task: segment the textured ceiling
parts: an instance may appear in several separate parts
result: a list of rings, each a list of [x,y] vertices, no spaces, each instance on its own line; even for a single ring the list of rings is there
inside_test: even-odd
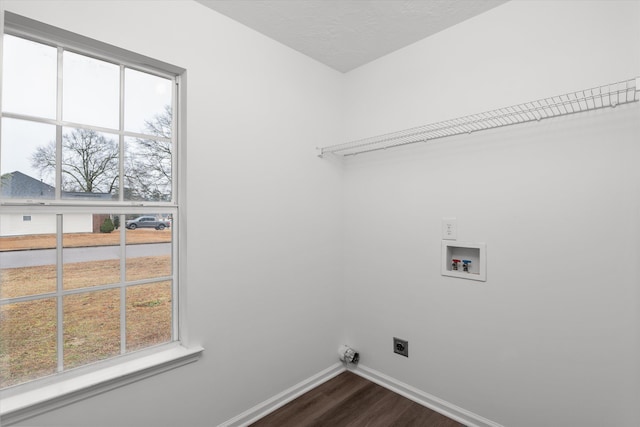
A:
[[[339,71],[346,72],[477,15],[506,2],[508,0],[197,0],[198,2],[266,35]]]

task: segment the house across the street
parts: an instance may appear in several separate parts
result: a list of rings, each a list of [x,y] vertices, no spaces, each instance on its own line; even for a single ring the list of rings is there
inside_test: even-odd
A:
[[[0,194],[3,199],[23,199],[30,200],[35,199],[40,200],[55,199],[55,187],[18,171],[4,174],[0,178]],[[37,234],[51,234],[56,232],[56,214],[33,214],[29,213],[19,214],[12,213],[10,214],[0,214],[0,236],[30,235]],[[63,218],[63,229],[64,233],[99,232],[100,225],[107,215],[80,214],[65,214]],[[111,199],[113,195],[105,193],[62,192],[62,198],[72,198]]]

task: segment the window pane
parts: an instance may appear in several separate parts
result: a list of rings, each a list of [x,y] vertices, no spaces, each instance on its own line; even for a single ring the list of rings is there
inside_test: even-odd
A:
[[[1,198],[40,199],[51,199],[55,197],[55,163],[56,159],[55,126],[26,121],[7,118],[3,118],[0,150]]]
[[[119,151],[118,136],[86,129],[64,128],[62,139],[62,197],[68,199],[110,200],[117,198],[118,190],[119,164]]]
[[[0,388],[6,387],[55,373],[57,368],[56,331],[56,298],[43,299],[0,306]]]
[[[107,62],[65,51],[63,55],[63,120],[88,125],[119,129],[119,105],[120,87],[119,80],[120,71],[119,66]]]
[[[172,81],[168,79],[159,77],[146,73],[130,69],[125,69],[125,130],[133,132],[171,138],[171,123]]]
[[[64,368],[68,369],[111,357],[120,354],[120,290],[115,288],[110,290],[90,292],[65,296],[63,301],[64,319]]]
[[[119,222],[118,215],[104,214],[80,213],[76,214],[65,214],[63,225],[63,283],[64,289],[75,289],[120,282],[120,233],[115,228],[114,222]]]
[[[169,215],[159,214],[157,215],[127,215],[126,228],[126,281],[133,281],[170,276],[172,271],[171,245],[172,237],[172,222]]]
[[[172,290],[170,281],[128,287],[126,293],[127,297],[126,312],[126,332],[127,352],[171,341],[172,321]]]
[[[125,138],[125,162],[126,166],[125,177],[125,200],[170,201],[172,196],[172,142],[134,138]]]
[[[57,49],[49,46],[5,34],[3,46],[2,107],[4,111],[52,119],[56,117],[57,65]]]
[[[10,298],[54,292],[56,288],[56,215],[48,214],[30,214],[31,221],[23,221],[23,214],[17,214],[1,213],[0,221],[0,298]]]
[[[173,274],[174,252],[172,214],[177,214],[177,205],[165,208],[170,213],[134,214],[109,213],[104,207],[113,201],[146,201],[132,204],[131,211],[148,212],[148,202],[171,202],[174,168],[172,127],[177,80],[131,69],[117,61],[92,58],[93,52],[73,53],[73,47],[51,46],[4,34],[0,74],[0,203],[17,205],[0,211],[0,304],[0,389],[177,339],[173,297],[178,287]]]

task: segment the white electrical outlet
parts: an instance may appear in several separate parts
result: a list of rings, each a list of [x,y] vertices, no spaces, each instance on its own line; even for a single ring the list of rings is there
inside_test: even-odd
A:
[[[447,218],[442,218],[442,239],[447,240],[457,240],[457,219],[453,217]]]

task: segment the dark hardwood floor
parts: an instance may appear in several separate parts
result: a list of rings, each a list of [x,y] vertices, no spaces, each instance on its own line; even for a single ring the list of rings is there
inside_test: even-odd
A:
[[[337,427],[358,427],[362,426],[373,427],[407,427],[411,426],[430,427],[464,427],[463,425],[365,379],[347,371],[310,391],[251,425],[251,427],[308,427],[312,426]]]

